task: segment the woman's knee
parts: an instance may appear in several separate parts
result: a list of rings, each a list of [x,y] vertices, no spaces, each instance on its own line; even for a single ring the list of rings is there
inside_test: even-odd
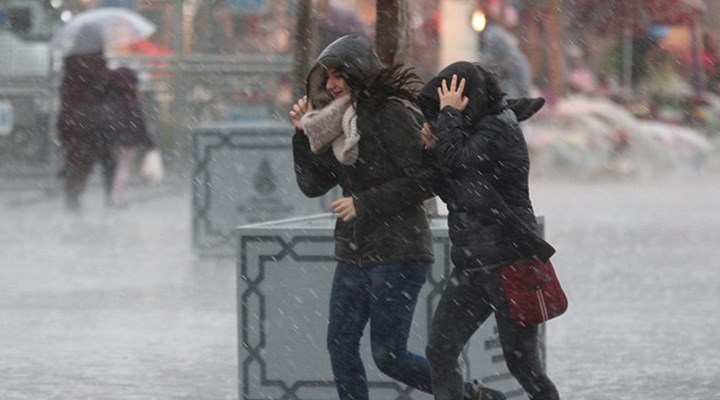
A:
[[[375,364],[381,372],[385,374],[392,375],[393,371],[397,369],[399,365],[399,358],[402,356],[396,352],[394,352],[385,347],[386,346],[373,346],[372,351],[372,356]]]
[[[530,353],[514,350],[516,351],[505,351],[504,354],[508,370],[517,380],[521,382],[525,380],[533,381],[544,374],[542,366],[536,358]]]

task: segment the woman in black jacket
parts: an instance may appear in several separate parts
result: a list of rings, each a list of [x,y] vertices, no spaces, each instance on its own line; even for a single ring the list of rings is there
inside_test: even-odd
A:
[[[293,151],[297,183],[307,197],[322,196],[339,184],[343,196],[332,203],[333,210],[338,216],[335,229],[335,255],[338,260],[331,293],[327,344],[339,398],[361,400],[368,399],[368,387],[364,366],[359,353],[360,342],[365,326],[369,323],[373,358],[380,371],[397,380],[425,392],[430,392],[430,366],[426,359],[407,350],[407,342],[416,302],[433,258],[429,226],[422,201],[431,195],[430,181],[434,172],[422,167],[423,144],[419,134],[420,128],[408,106],[414,99],[420,82],[411,70],[399,66],[383,69],[371,44],[361,37],[349,34],[330,44],[319,56],[308,77],[308,95],[295,104],[290,114],[297,128],[293,138]]]
[[[527,147],[515,112],[509,108],[496,78],[477,64],[458,62],[447,67],[425,85],[419,97],[420,106],[438,141],[426,140],[426,144],[435,148],[437,159],[443,175],[441,195],[449,207],[448,225],[452,244],[451,257],[455,267],[433,317],[426,352],[432,366],[434,395],[436,400],[459,400],[463,398],[463,380],[459,371],[458,358],[467,342],[484,321],[494,313],[505,359],[509,370],[533,400],[554,400],[559,398],[556,388],[544,372],[538,349],[538,326],[520,328],[514,324],[500,283],[502,266],[534,258],[547,260],[555,250],[538,235],[538,227],[529,195],[528,184],[529,160]],[[532,109],[520,117],[527,118],[543,104],[529,104]],[[493,399],[504,398],[501,394],[494,392]],[[426,128],[424,137],[430,138]]]
[[[99,162],[102,168],[103,187],[108,201],[116,166],[116,161],[112,151],[111,133],[108,128],[107,109],[107,96],[110,74],[103,51],[104,45],[102,33],[91,27],[87,27],[79,33],[73,51],[63,59],[63,72],[60,87],[60,108],[57,123],[57,129],[63,153],[63,167],[58,176],[64,180],[65,204],[68,210],[76,211],[80,210],[80,197],[83,192],[94,165]],[[86,49],[94,49],[89,53],[83,52]]]

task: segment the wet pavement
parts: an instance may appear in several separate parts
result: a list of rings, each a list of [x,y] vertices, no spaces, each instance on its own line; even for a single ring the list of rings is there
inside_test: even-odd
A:
[[[688,175],[667,181],[566,185],[538,185],[534,187],[536,210],[548,216],[547,237],[559,249],[554,261],[570,298],[570,307],[566,315],[548,324],[549,369],[565,399],[603,400],[620,399],[634,400],[679,399],[707,400],[720,398],[720,315],[717,311],[720,301],[720,188],[718,177]]]
[[[0,399],[133,399],[238,399],[234,260],[226,258],[200,258],[191,249],[189,185],[180,183],[158,187],[132,186],[129,208],[105,209],[98,187],[90,187],[82,214],[65,214],[60,198],[27,191],[0,191],[0,384]],[[718,178],[690,176],[669,181],[580,183],[534,182],[531,190],[537,213],[546,216],[547,238],[559,249],[554,261],[571,302],[568,313],[548,325],[548,369],[565,400],[716,399],[720,390],[720,318],[716,310],[720,304],[720,187]]]
[[[0,240],[2,247],[0,281],[0,399],[237,399],[237,355],[234,291],[234,264],[232,259],[199,259],[191,250],[189,192],[177,187],[132,188],[129,207],[125,209],[106,209],[99,191],[94,187],[83,197],[84,207],[82,214],[65,214],[59,198],[42,199],[31,193],[0,193],[2,200]]]

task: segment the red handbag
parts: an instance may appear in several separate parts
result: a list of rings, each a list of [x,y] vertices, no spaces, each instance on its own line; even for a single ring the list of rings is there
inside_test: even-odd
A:
[[[568,301],[556,275],[552,262],[534,259],[525,260],[502,266],[500,273],[500,280],[506,296],[512,319],[517,326],[526,327],[539,324],[563,314],[567,310]]]

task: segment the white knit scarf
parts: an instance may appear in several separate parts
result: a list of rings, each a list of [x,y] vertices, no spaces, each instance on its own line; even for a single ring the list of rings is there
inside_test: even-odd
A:
[[[360,139],[360,135],[357,129],[357,112],[351,105],[350,95],[346,95],[334,100],[324,108],[306,113],[301,119],[305,134],[309,139],[311,151],[316,154],[323,153],[330,145],[337,160],[344,165],[353,165],[358,158],[359,150],[358,143]]]

